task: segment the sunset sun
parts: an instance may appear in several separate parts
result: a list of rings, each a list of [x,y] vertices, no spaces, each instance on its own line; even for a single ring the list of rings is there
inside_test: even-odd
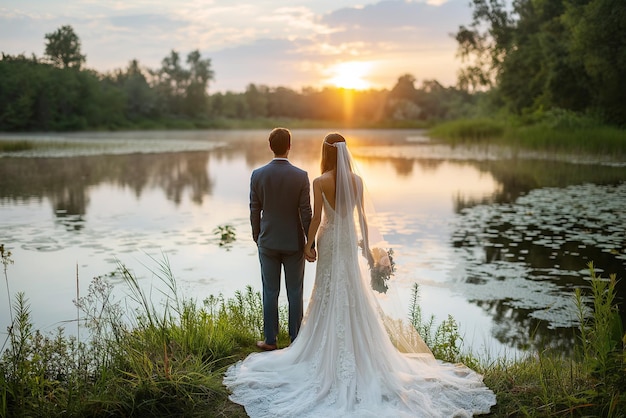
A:
[[[363,90],[371,88],[371,83],[365,78],[369,75],[371,67],[371,63],[365,62],[351,61],[337,64],[329,69],[330,78],[326,81],[336,87],[348,89]]]

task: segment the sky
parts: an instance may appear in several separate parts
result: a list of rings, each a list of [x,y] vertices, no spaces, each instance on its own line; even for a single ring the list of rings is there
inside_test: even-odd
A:
[[[215,79],[209,85],[210,93],[221,91],[243,92],[249,84],[288,87],[298,91],[305,87],[320,88],[327,86],[358,88],[391,89],[401,75],[410,74],[417,79],[416,87],[424,80],[436,79],[445,86],[454,85],[461,62],[456,55],[457,44],[453,37],[459,26],[471,23],[471,11],[468,0],[388,0],[384,1],[342,0],[249,0],[3,0],[0,4],[0,53],[44,56],[45,35],[69,23],[80,38],[82,53],[86,55],[86,66],[101,73],[126,68],[132,59],[137,59],[143,68],[160,69],[161,61],[175,49],[185,60],[188,53],[197,49],[203,58],[210,58]]]

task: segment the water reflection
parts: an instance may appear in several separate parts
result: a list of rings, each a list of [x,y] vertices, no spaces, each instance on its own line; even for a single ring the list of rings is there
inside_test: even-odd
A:
[[[184,194],[188,191],[192,201],[201,205],[205,197],[211,193],[213,185],[208,172],[209,152],[184,152],[179,153],[114,155],[65,157],[57,158],[3,158],[0,167],[0,199],[16,202],[27,202],[34,199],[39,200],[46,198],[51,202],[52,209],[62,224],[75,229],[80,229],[89,204],[89,189],[103,183],[115,185],[121,188],[130,188],[138,199],[146,189],[158,188],[163,190],[168,199],[179,205]]]
[[[503,299],[501,300],[479,300],[474,302],[493,318],[495,324],[492,334],[495,338],[508,346],[524,351],[534,349],[551,347],[563,353],[571,353],[578,337],[577,332],[574,328],[566,327],[553,328],[547,322],[533,317],[533,309],[516,308],[511,305],[511,300]]]
[[[606,279],[612,273],[622,278],[626,267],[626,237],[623,232],[626,216],[623,209],[626,198],[626,182],[613,185],[573,185],[563,188],[544,188],[534,189],[512,202],[462,208],[451,243],[467,264],[466,271],[475,271],[475,277],[468,276],[468,280],[488,285],[490,274],[497,279],[502,266],[524,266],[523,276],[530,282],[540,283],[542,288],[518,285],[507,297],[481,302],[490,310],[494,304],[504,304],[496,310],[505,310],[513,304],[517,307],[516,313],[544,321],[535,325],[533,329],[542,340],[555,335],[555,329],[571,327],[576,321],[571,297],[567,298],[578,287],[588,288],[589,273],[586,265],[591,260]],[[623,281],[616,286],[616,301],[621,304],[622,319],[626,320],[625,311],[626,291]],[[571,346],[572,333],[565,333],[566,341]],[[519,318],[514,321],[521,325],[523,320]],[[494,313],[496,319],[503,317]]]
[[[442,320],[453,309],[459,309],[460,321],[472,324],[505,346],[524,349],[543,341],[567,351],[574,343],[571,293],[575,287],[587,286],[585,263],[592,259],[606,274],[616,272],[624,280],[626,249],[624,234],[626,195],[626,169],[598,164],[577,164],[543,159],[515,158],[489,150],[452,148],[413,139],[422,134],[414,131],[344,131],[379,212],[374,219],[395,249],[399,271],[395,285],[407,295],[414,281],[426,287],[424,304]],[[1,157],[0,167],[0,241],[28,252],[15,266],[24,283],[32,279],[32,289],[40,287],[38,266],[73,266],[77,259],[94,270],[93,275],[110,272],[117,256],[143,250],[152,255],[162,251],[177,259],[171,262],[195,296],[240,289],[249,283],[259,289],[258,262],[249,234],[247,203],[250,171],[270,160],[266,131],[192,132],[188,133],[133,133],[131,137],[111,138],[134,151],[100,155],[72,155],[70,150],[57,157]],[[289,159],[315,177],[319,171],[319,153],[325,131],[297,130]],[[237,239],[225,247],[215,235],[216,227],[231,224]],[[626,300],[623,280],[618,287],[620,301]],[[49,274],[72,277],[73,273],[50,271]],[[469,314],[472,308],[486,315]],[[53,216],[52,224],[41,211]],[[46,258],[43,253],[54,253],[55,258]],[[310,287],[313,268],[308,270]],[[164,136],[155,142],[147,138]]]
[[[549,187],[564,187],[588,183],[599,184],[618,184],[626,179],[626,168],[593,164],[578,164],[562,161],[549,161],[537,159],[503,159],[501,160],[471,161],[472,165],[485,174],[491,176],[500,184],[500,188],[487,199],[473,200],[458,199],[455,203],[455,211],[460,212],[465,208],[481,204],[494,203],[508,203],[513,202],[519,197],[526,194],[533,189]]]

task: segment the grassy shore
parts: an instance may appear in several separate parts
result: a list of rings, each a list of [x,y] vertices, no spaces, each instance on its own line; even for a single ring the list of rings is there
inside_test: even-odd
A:
[[[89,131],[122,131],[145,130],[187,130],[220,129],[232,130],[239,129],[271,129],[278,126],[284,126],[293,129],[414,129],[421,129],[430,127],[434,124],[430,121],[412,120],[346,120],[342,119],[332,120],[299,119],[287,118],[247,118],[243,119],[223,118],[175,118],[146,119],[135,120],[113,127],[91,127]]]
[[[12,262],[10,253],[0,246],[12,320],[0,360],[0,416],[93,417],[130,416],[246,417],[244,408],[230,402],[222,381],[225,368],[254,350],[254,342],[262,336],[262,306],[260,293],[249,287],[228,299],[218,295],[210,297],[200,303],[180,296],[167,260],[157,262],[156,272],[165,298],[156,308],[131,272],[121,264],[116,274],[127,286],[128,300],[115,302],[108,277],[95,277],[91,283],[88,294],[76,301],[77,320],[81,326],[76,336],[67,336],[62,329],[52,335],[44,335],[33,327],[27,300],[24,294],[10,295],[8,270]],[[490,417],[513,416],[543,417],[554,416],[590,416],[623,417],[626,410],[626,355],[617,308],[613,301],[616,278],[604,279],[597,277],[590,265],[591,294],[586,295],[579,291],[575,293],[580,321],[580,338],[573,357],[566,357],[547,348],[516,361],[483,358],[479,355],[464,352],[456,321],[450,317],[434,330],[432,318],[423,318],[419,305],[419,288],[415,285],[409,321],[418,329],[437,358],[453,362],[463,362],[483,374],[485,382],[498,396]],[[288,335],[285,328],[280,329],[279,344],[286,345]],[[280,312],[282,325],[286,323],[286,310],[283,305]]]
[[[554,111],[522,117],[507,115],[501,117],[485,118],[461,119],[436,124],[432,121],[406,120],[392,120],[380,121],[310,120],[278,118],[232,119],[221,118],[215,119],[200,118],[196,119],[168,118],[139,120],[117,127],[112,130],[178,130],[223,129],[229,130],[244,129],[271,129],[277,126],[286,126],[292,129],[427,129],[430,137],[453,144],[498,144],[539,151],[576,153],[602,155],[622,158],[626,156],[626,130],[602,124],[591,118],[564,111]],[[0,152],[16,152],[31,149],[43,145],[24,139],[15,140],[5,139],[0,141]]]
[[[453,144],[476,144],[493,143],[512,146],[524,149],[547,151],[577,153],[586,153],[619,157],[626,157],[626,130],[601,124],[590,118],[566,112],[548,112],[539,116],[525,118],[508,116],[500,118],[486,118],[462,119],[438,124],[427,131],[431,137]]]
[[[329,130],[344,129],[424,129],[433,125],[429,122],[405,120],[406,121],[367,121],[353,122],[341,120],[333,121],[278,118],[234,119],[210,119],[202,118],[198,119],[164,118],[152,120],[154,119],[139,120],[125,125],[121,125],[114,128],[95,129],[92,131],[129,131],[186,130],[242,130],[263,129],[270,130],[278,126],[285,126],[291,129],[325,129]],[[0,137],[0,153],[8,153],[25,151],[44,148],[61,148],[81,146],[94,146],[94,144],[80,144],[64,142],[46,143],[28,139],[13,139]]]

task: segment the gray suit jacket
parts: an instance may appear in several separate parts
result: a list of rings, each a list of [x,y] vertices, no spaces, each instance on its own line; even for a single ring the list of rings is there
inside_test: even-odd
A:
[[[306,172],[294,166],[288,160],[278,160],[274,159],[268,164],[253,171],[250,186],[250,217],[253,238],[258,246],[270,249],[284,251],[298,251],[304,248],[305,239],[311,221],[312,213],[310,202],[310,186],[308,176]]]

